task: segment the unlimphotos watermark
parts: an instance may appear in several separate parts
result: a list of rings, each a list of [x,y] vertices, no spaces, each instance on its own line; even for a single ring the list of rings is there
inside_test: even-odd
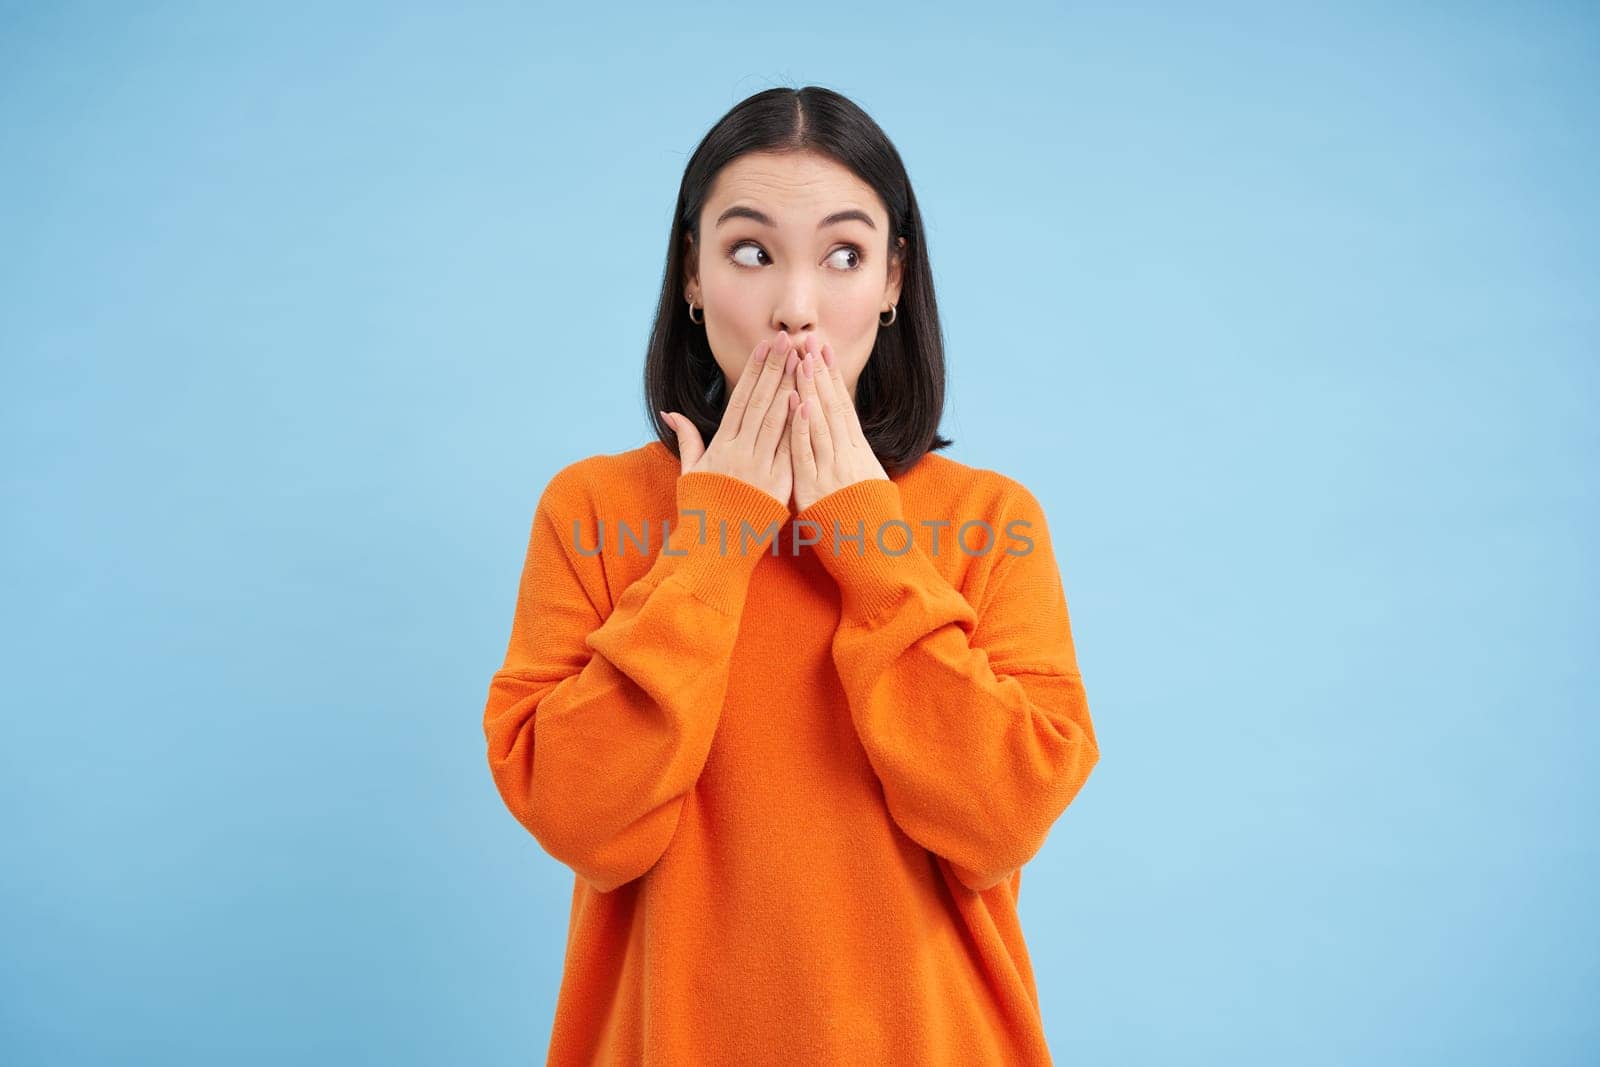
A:
[[[994,526],[981,518],[962,522],[950,539],[967,556],[985,556],[998,546]],[[887,556],[899,556],[909,551],[915,542],[911,524],[901,519],[890,519],[879,524],[873,538],[877,550]],[[748,520],[740,519],[737,533],[738,555],[749,555],[750,546],[770,544],[770,548],[760,549],[775,557],[780,556],[779,520],[758,531]],[[651,555],[651,523],[642,519],[637,530],[625,520],[614,521],[616,553],[626,557],[630,543],[643,557]],[[857,557],[865,555],[868,543],[864,520],[857,520],[855,533],[843,533],[837,519],[833,524],[831,551],[839,556],[842,544],[855,544]],[[820,524],[809,519],[791,519],[795,532],[789,555],[797,556],[803,546],[821,544]],[[593,557],[605,551],[606,520],[600,518],[592,547],[584,546],[580,520],[573,519],[573,549],[582,556]],[[1015,518],[1004,525],[1007,537],[1025,547],[1004,547],[1006,555],[1027,555],[1033,550],[1033,538],[1014,532],[1014,527],[1032,528],[1031,521]],[[933,529],[930,550],[933,556],[940,555],[941,532],[955,525],[954,519],[919,520],[919,525]],[[669,520],[660,520],[662,554],[670,556],[688,556],[688,550],[671,546]],[[678,514],[698,516],[697,544],[707,545],[708,525],[705,509],[681,509]],[[729,555],[728,520],[717,520],[718,555]],[[985,538],[980,550],[967,545],[969,529],[982,529]],[[897,546],[885,541],[885,532],[893,527],[902,531]],[[810,527],[814,535],[803,533],[799,527]]]

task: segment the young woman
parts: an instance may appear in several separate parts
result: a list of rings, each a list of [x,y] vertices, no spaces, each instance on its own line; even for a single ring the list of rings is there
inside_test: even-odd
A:
[[[899,154],[874,121],[838,93],[811,87],[763,91],[736,106],[700,142],[682,180],[644,384],[660,438],[632,451],[592,456],[557,471],[537,504],[507,652],[491,683],[484,721],[492,778],[511,813],[575,878],[565,962],[548,1057],[550,1064],[1045,1064],[1051,1062],[1017,910],[1021,873],[1099,759],[1058,570],[1040,503],[1015,479],[937,455],[945,379],[941,334],[919,209]]]

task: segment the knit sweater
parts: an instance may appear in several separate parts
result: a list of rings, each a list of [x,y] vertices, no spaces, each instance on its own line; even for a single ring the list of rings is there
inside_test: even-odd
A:
[[[1041,505],[1018,481],[929,452],[900,476],[845,485],[798,512],[748,482],[712,471],[681,474],[681,461],[657,441],[627,452],[590,456],[557,471],[535,509],[505,660],[491,679],[483,723],[492,778],[507,808],[546,852],[575,873],[563,972],[548,1052],[548,1064],[1050,1064],[1035,983],[1017,912],[1022,866],[1034,856],[1099,759],[1059,574]]]

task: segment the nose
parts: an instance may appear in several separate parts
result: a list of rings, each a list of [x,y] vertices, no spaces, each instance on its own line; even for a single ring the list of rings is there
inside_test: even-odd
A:
[[[815,324],[808,319],[804,320],[796,319],[778,319],[773,328],[774,333],[781,330],[787,332],[795,348],[803,348],[808,334],[815,329]]]
[[[805,335],[816,328],[816,309],[810,281],[803,277],[792,279],[785,285],[780,303],[775,307],[772,324],[773,332],[786,331],[798,346],[804,343]]]

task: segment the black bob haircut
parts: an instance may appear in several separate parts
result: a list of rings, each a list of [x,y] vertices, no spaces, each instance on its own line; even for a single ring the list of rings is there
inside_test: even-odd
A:
[[[688,279],[685,234],[700,250],[700,215],[717,174],[732,160],[752,152],[814,152],[840,163],[875,190],[889,214],[886,256],[904,238],[901,290],[892,324],[882,327],[856,385],[856,409],[865,436],[886,473],[893,478],[913,466],[925,454],[954,444],[937,432],[946,392],[943,341],[920,211],[901,157],[879,125],[851,100],[826,88],[811,86],[798,89],[782,87],[762,91],[740,102],[708,131],[689,159],[680,185],[657,312],[648,348],[644,377],[646,408],[662,443],[679,456],[675,434],[657,412],[676,411],[690,419],[709,446],[727,405],[726,380],[713,355],[703,323],[691,323],[681,290]]]

